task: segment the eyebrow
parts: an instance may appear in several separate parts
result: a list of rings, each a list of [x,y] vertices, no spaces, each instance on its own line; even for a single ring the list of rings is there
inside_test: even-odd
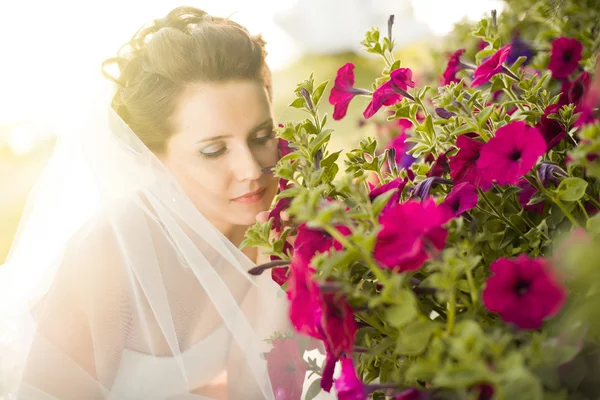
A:
[[[253,134],[263,129],[274,126],[274,122],[272,118],[269,118],[260,124],[250,130],[249,135]],[[198,141],[195,143],[200,143],[209,141],[213,141],[232,137],[232,135],[218,135],[212,137],[206,138]]]

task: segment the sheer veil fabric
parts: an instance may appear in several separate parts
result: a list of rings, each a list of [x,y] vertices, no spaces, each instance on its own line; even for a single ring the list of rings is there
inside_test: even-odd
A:
[[[102,97],[104,106],[95,107],[68,132],[59,138],[52,156],[30,196],[6,264],[0,268],[0,388],[19,399],[203,399],[202,388],[226,374],[230,399],[275,399],[263,354],[272,347],[265,340],[277,332],[292,332],[287,315],[288,306],[285,294],[267,275],[252,277],[245,272],[255,265],[201,215],[166,168],[108,105],[108,97]]]

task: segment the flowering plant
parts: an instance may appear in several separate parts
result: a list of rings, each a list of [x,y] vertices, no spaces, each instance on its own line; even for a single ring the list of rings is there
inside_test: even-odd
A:
[[[368,52],[381,55],[386,67],[371,89],[354,87],[354,65],[342,65],[328,94],[335,120],[344,118],[349,104],[357,95],[372,98],[364,112],[366,120],[387,109],[391,120],[408,120],[411,124],[401,142],[410,145],[411,162],[399,163],[408,147],[393,145],[381,152],[376,139],[368,137],[346,154],[344,174],[337,163],[341,152],[329,152],[328,143],[333,132],[318,109],[329,82],[316,85],[312,76],[298,86],[292,106],[307,111],[306,120],[282,124],[277,133],[288,151],[272,171],[282,180],[271,221],[251,227],[244,244],[268,247],[273,261],[254,270],[254,274],[276,266],[275,280],[286,289],[290,303],[290,320],[297,330],[322,342],[327,355],[322,367],[310,358],[306,369],[321,376],[306,396],[311,399],[319,390],[335,390],[340,399],[392,398],[397,399],[538,399],[597,398],[600,394],[600,326],[599,297],[600,194],[600,75],[597,66],[599,10],[575,0],[565,0],[549,10],[539,3],[509,1],[508,9],[499,17],[493,12],[470,29],[477,49],[453,49],[437,90],[414,84],[412,70],[394,59],[391,16],[386,37],[376,27],[368,32],[363,44]],[[278,212],[285,209],[297,226],[283,226]],[[300,398],[296,391],[277,388],[280,398]],[[524,22],[521,13],[526,5],[531,6]],[[372,174],[378,177],[374,186],[368,182]],[[337,363],[342,374],[333,378]],[[296,230],[295,242],[288,240]]]

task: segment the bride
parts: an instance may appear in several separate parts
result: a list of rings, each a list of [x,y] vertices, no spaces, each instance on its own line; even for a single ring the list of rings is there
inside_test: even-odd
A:
[[[19,231],[5,266],[0,269],[0,318],[4,331],[16,333],[0,355],[1,381],[18,399],[276,399],[287,399],[284,387],[273,388],[264,355],[273,347],[268,339],[279,333],[289,333],[286,296],[268,276],[251,277],[245,272],[261,260],[256,248],[238,250],[246,229],[268,209],[279,185],[268,171],[278,160],[278,141],[273,132],[271,77],[265,61],[264,41],[228,19],[212,17],[193,7],[180,7],[141,28],[114,58],[104,61],[104,72],[115,84],[111,106],[90,114],[73,134],[64,134],[28,201]]]

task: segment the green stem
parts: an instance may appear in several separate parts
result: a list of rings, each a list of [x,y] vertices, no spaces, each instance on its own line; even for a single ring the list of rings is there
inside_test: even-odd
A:
[[[371,271],[379,281],[385,285],[388,281],[387,277],[381,268],[377,266],[370,254],[369,254],[361,247],[357,246],[335,228],[328,226],[324,226],[325,231],[346,248],[354,250],[363,255],[363,257],[367,263],[367,265]]]
[[[541,192],[547,197],[551,199],[561,210],[564,214],[571,222],[575,226],[578,228],[581,228],[581,226],[575,219],[571,213],[569,212],[561,201],[550,193],[546,191],[543,185],[539,180],[536,173],[535,178],[532,178],[526,175],[524,176],[532,186],[533,186]]]
[[[467,267],[466,272],[467,280],[469,285],[469,289],[473,306],[477,306],[478,301],[477,294],[473,278],[471,269]]]
[[[382,325],[377,321],[372,318],[368,314],[362,313],[356,313],[355,315],[366,323],[370,325],[381,333],[386,335],[390,334],[386,330],[384,326]]]
[[[456,310],[456,295],[455,290],[456,289],[452,288],[450,293],[450,297],[447,304],[448,313],[447,314],[447,331],[448,335],[451,335],[453,331],[455,322]]]
[[[499,211],[486,195],[479,187],[477,190],[482,197],[486,203],[492,210],[497,218],[498,218],[504,222],[519,234],[524,240],[528,241],[529,239],[526,238],[523,232],[502,214]]]
[[[588,219],[589,221],[589,216],[585,208],[580,200],[577,201],[577,202],[583,214],[585,215],[587,221]]]

